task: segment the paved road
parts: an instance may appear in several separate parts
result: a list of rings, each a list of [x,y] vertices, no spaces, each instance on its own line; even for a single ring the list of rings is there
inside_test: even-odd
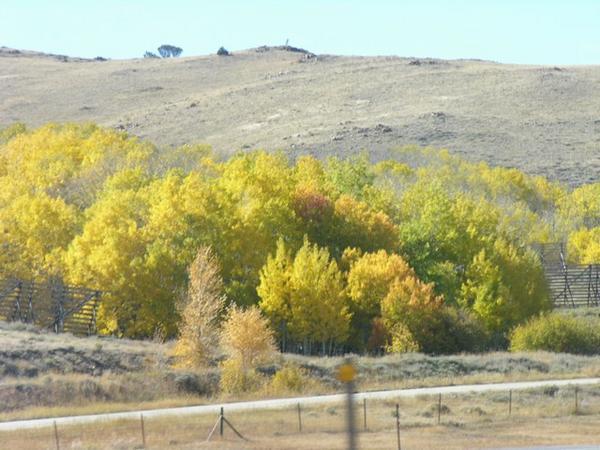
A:
[[[275,399],[194,406],[148,410],[142,410],[126,412],[52,418],[5,422],[0,423],[0,431],[7,431],[47,427],[51,427],[56,420],[57,425],[82,424],[94,422],[129,419],[138,419],[142,412],[146,418],[207,414],[218,414],[221,406],[227,411],[241,411],[265,409],[280,409],[292,407],[298,404],[305,405],[322,405],[338,403],[344,400],[344,394]],[[496,391],[521,390],[549,386],[586,385],[600,384],[600,378],[578,378],[580,379],[557,380],[550,380],[522,382],[464,385],[363,392],[355,394],[356,400],[369,399],[388,399],[426,395],[487,392]]]

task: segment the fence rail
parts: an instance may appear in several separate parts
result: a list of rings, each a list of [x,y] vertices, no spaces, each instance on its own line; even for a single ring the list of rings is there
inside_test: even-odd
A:
[[[96,312],[101,299],[101,291],[78,286],[69,286],[59,282],[38,282],[13,278],[0,279],[0,320],[9,321],[18,321],[52,329],[57,333],[68,332],[79,335],[85,335],[96,334]]]

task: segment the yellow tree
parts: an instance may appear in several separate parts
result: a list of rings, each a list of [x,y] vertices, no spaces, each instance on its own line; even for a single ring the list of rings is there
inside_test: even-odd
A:
[[[194,258],[196,249],[206,241],[211,222],[206,219],[205,207],[209,202],[210,190],[193,174],[186,176],[177,171],[166,174],[163,179],[153,180],[133,170],[115,174],[106,184],[106,188],[96,203],[86,212],[87,220],[80,235],[73,240],[65,257],[71,282],[89,285],[107,292],[100,310],[99,321],[101,331],[132,336],[146,336],[158,333],[166,337],[176,334],[178,317],[174,300],[178,291],[186,284],[186,267]]]
[[[364,251],[375,251],[381,249],[392,251],[396,250],[399,244],[397,228],[388,215],[381,211],[372,210],[366,202],[357,200],[349,195],[342,195],[336,200],[334,208],[334,216],[329,238],[333,253],[338,256],[348,247],[357,247]]]
[[[229,310],[221,329],[220,340],[221,346],[227,356],[226,360],[221,365],[221,378],[220,383],[223,391],[231,393],[237,393],[257,388],[261,382],[261,376],[256,372],[256,368],[260,365],[270,361],[276,352],[273,332],[268,325],[268,321],[261,314],[259,309],[255,306],[245,309],[233,305]]]
[[[583,228],[574,232],[569,236],[568,249],[569,258],[581,264],[600,264],[600,226],[589,229]]]
[[[289,241],[300,243],[302,238],[294,213],[292,203],[292,195],[294,188],[292,173],[287,160],[282,154],[271,154],[261,151],[238,155],[220,166],[220,175],[214,184],[215,204],[219,206],[219,232],[214,241],[214,247],[222,263],[224,280],[227,287],[227,295],[239,304],[248,305],[257,303],[256,290],[260,269],[265,263],[269,254],[274,250],[278,238],[282,237]]]
[[[350,307],[353,314],[352,318],[353,340],[355,346],[360,349],[364,349],[373,332],[378,332],[376,323],[372,322],[381,315],[381,302],[388,294],[393,282],[415,277],[414,272],[398,254],[388,254],[384,249],[377,252],[364,254],[353,262],[347,275],[347,290],[350,301]],[[385,343],[376,343],[380,345]]]
[[[277,254],[266,264],[261,273],[261,280],[258,290],[261,300],[260,305],[272,321],[285,321],[285,328],[289,333],[290,338],[301,344],[303,351],[307,353],[317,350],[313,345],[320,344],[320,350],[324,353],[331,352],[334,345],[343,343],[348,338],[350,314],[348,310],[342,275],[335,261],[330,259],[328,251],[305,240],[303,245],[298,251],[291,262],[284,245],[280,242]]]
[[[81,216],[75,207],[67,204],[60,198],[51,198],[46,193],[33,194],[26,194],[13,198],[11,202],[0,209],[0,222],[2,229],[0,233],[0,246],[4,249],[0,256],[0,265],[5,274],[28,279],[35,278],[47,278],[51,276],[59,276],[63,274],[61,258],[77,231],[81,220]]]
[[[443,298],[435,295],[432,284],[426,284],[414,277],[406,277],[402,279],[396,279],[390,288],[388,293],[381,303],[382,319],[391,336],[391,341],[388,351],[397,352],[412,352],[423,351],[428,353],[435,350],[436,335],[439,328],[438,320],[443,310]]]
[[[287,346],[288,334],[287,326],[291,319],[291,297],[292,287],[290,282],[293,259],[291,253],[286,247],[282,238],[277,241],[277,248],[275,254],[269,256],[265,265],[261,270],[260,275],[260,280],[257,290],[260,300],[259,304],[261,309],[269,319],[272,327],[277,332],[280,342],[280,347],[284,352]]]

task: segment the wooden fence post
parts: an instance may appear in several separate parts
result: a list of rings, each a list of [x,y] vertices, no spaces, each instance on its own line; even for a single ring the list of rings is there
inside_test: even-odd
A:
[[[301,434],[302,431],[302,425],[301,410],[301,406],[299,402],[297,405],[298,427],[298,429]]]
[[[397,439],[397,450],[401,450],[401,446],[400,427],[400,421],[399,404],[396,404],[396,419]]]
[[[575,386],[575,414],[578,414],[578,386]]]
[[[367,413],[366,398],[363,398],[363,423],[364,431],[367,431]]]
[[[56,448],[56,450],[60,450],[59,435],[58,436],[57,424],[55,420],[53,424],[54,426],[54,433]]]
[[[144,418],[143,414],[140,414],[141,435],[142,439],[142,446],[145,450],[146,446],[145,427],[144,424]]]
[[[441,422],[441,413],[442,401],[442,397],[441,392],[438,396],[438,409],[437,407],[438,412],[437,419],[437,423],[440,424]]]
[[[220,436],[223,437],[224,433],[224,409],[222,406],[220,409]]]
[[[512,390],[509,390],[509,402],[508,415],[510,418],[512,411]]]

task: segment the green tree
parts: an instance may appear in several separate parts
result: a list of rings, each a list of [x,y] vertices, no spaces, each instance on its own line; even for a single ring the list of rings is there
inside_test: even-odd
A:
[[[482,249],[473,259],[467,270],[466,279],[462,286],[460,302],[462,306],[475,312],[484,322],[489,330],[499,333],[505,333],[511,328],[538,313],[550,309],[551,305],[542,267],[537,257],[532,251],[519,249],[502,240],[498,240],[494,243],[492,253]]]

